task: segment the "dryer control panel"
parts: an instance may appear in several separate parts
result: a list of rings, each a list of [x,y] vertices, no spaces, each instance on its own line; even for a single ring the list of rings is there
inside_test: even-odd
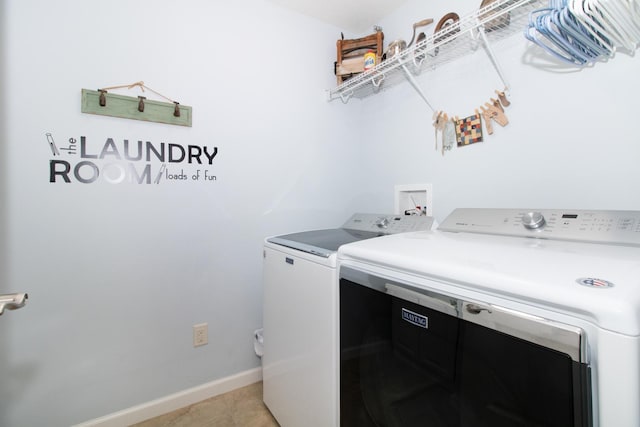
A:
[[[433,223],[433,217],[428,216],[410,215],[384,215],[376,214],[356,213],[350,218],[345,223],[342,228],[346,229],[364,231],[377,232],[383,234],[393,234],[407,232],[431,230]]]
[[[453,232],[465,232],[535,238],[624,245],[640,246],[640,211],[606,211],[584,210],[528,209],[501,209],[464,208],[454,210],[443,222],[437,230]]]

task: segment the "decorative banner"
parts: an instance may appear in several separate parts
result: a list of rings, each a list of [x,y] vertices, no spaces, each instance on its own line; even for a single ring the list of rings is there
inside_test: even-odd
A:
[[[81,111],[85,113],[109,116],[123,118],[192,127],[192,107],[182,105],[174,101],[170,103],[156,101],[147,99],[144,97],[134,97],[118,95],[101,91],[94,91],[82,88]],[[129,86],[129,88],[138,85],[144,91],[145,88],[157,94],[158,93],[143,85],[142,81]],[[101,102],[104,95],[104,103]]]
[[[462,119],[456,119],[456,126],[457,146],[459,147],[483,141],[481,117],[478,113],[475,114]]]
[[[126,139],[116,142],[112,137],[102,141],[87,141],[86,136],[81,136],[79,141],[74,137],[67,138],[64,146],[58,147],[52,133],[46,133],[46,139],[53,157],[49,163],[49,183],[76,183],[89,184],[99,182],[114,184],[128,183],[135,184],[159,184],[163,182],[187,182],[191,181],[206,182],[214,182],[218,179],[212,170],[213,162],[219,152],[217,147],[193,145],[183,146],[179,144],[162,142],[156,143],[140,140],[133,142]]]

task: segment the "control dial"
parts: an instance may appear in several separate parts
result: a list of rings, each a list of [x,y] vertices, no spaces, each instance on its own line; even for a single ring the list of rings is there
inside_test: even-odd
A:
[[[379,228],[385,229],[387,228],[389,224],[389,220],[387,218],[383,217],[381,218],[379,218],[375,223],[375,225]]]
[[[522,215],[522,222],[525,228],[533,230],[542,228],[546,225],[546,221],[543,215],[539,212],[530,212]]]

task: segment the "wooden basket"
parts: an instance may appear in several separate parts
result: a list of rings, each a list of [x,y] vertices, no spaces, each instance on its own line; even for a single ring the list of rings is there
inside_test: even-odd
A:
[[[380,63],[383,52],[383,47],[384,35],[382,31],[377,31],[375,33],[365,37],[357,39],[346,40],[342,39],[337,41],[337,60],[334,64],[334,71],[337,78],[337,84],[339,85],[350,78],[363,72],[364,70],[364,54],[368,51],[373,51],[376,55],[376,64]]]

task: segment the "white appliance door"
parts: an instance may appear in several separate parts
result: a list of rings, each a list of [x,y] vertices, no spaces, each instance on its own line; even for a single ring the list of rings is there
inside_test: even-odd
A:
[[[336,315],[336,286],[335,269],[292,254],[295,250],[287,252],[265,247],[264,254],[264,311],[263,400],[282,427],[316,426],[321,427],[337,425],[337,397],[336,342],[335,335],[337,330]]]

